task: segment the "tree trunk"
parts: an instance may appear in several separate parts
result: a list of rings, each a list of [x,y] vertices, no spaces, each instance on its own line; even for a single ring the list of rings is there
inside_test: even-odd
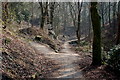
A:
[[[109,25],[111,28],[111,19],[110,15],[111,9],[110,7],[111,5],[110,6],[111,2],[109,2]]]
[[[7,26],[8,14],[8,2],[2,2],[2,19],[4,23],[3,26],[4,24],[3,28],[4,30]]]
[[[115,34],[116,30],[116,2],[114,2],[113,9],[113,34]]]
[[[101,3],[101,9],[102,7],[101,11],[102,17],[102,27],[104,27],[104,2]]]
[[[39,2],[39,4],[41,8],[41,17],[42,15],[41,22],[40,26],[42,30],[44,27],[45,19],[47,14],[48,8],[47,10],[48,6],[48,2],[46,2],[46,7],[44,9],[42,2]]]
[[[76,32],[77,37],[78,41],[78,45],[80,45],[80,35],[81,37],[80,32],[81,32],[80,29],[80,15],[83,2],[82,2],[80,7],[80,2],[78,2],[78,26]]]
[[[90,8],[91,13],[91,17],[93,29],[93,50],[92,54],[93,52],[92,65],[101,65],[101,22],[100,17],[97,11],[97,7],[96,9],[97,5],[97,2],[91,2],[91,10]]]
[[[54,8],[55,2],[51,2],[50,11],[50,23],[53,29],[53,19],[54,15],[53,17],[54,13]]]
[[[118,20],[118,27],[117,38],[116,45],[120,44],[120,15],[119,13]]]
[[[31,27],[33,27],[33,18],[34,12],[33,11],[34,5],[32,1],[32,17],[31,15],[32,19],[32,22]]]
[[[118,7],[118,27],[117,38],[116,45],[120,44],[120,2],[119,0]]]

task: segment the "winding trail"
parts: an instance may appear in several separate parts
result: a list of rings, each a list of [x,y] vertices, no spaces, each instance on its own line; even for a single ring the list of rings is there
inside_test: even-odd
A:
[[[44,56],[51,59],[52,60],[54,60],[58,62],[60,66],[60,68],[52,73],[53,76],[49,77],[52,78],[82,78],[80,79],[84,80],[84,77],[82,76],[82,72],[83,71],[79,70],[79,65],[74,63],[78,61],[81,59],[79,55],[76,53],[70,50],[70,47],[68,41],[63,44],[63,48],[60,53],[57,53],[52,50],[48,47],[34,42],[30,42],[31,46],[35,48],[37,51],[43,54],[44,54]],[[58,74],[59,71],[59,76]]]

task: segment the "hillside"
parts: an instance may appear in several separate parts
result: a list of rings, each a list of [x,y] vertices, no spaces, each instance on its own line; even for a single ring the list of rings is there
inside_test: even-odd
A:
[[[112,1],[108,0],[104,2],[100,0],[93,1],[89,0],[70,0],[68,3],[67,1],[55,0],[56,1],[46,0],[47,1],[42,0],[28,1],[28,2],[20,0],[16,0],[15,2],[11,2],[7,0],[2,0],[1,5],[1,17],[0,21],[1,25],[0,30],[0,39],[1,49],[0,47],[1,54],[0,58],[1,62],[1,72],[0,70],[2,80],[55,80],[65,80],[63,79],[70,80],[97,80],[95,79],[104,80],[120,80],[120,1],[116,0]]]
[[[39,43],[48,45],[49,47],[56,51],[58,51],[62,48],[61,47],[60,48],[61,44],[58,40],[54,39],[54,40],[49,37],[48,34],[39,28],[35,27],[32,27],[28,28],[20,29],[18,32],[20,36],[29,40],[35,41]]]
[[[55,60],[53,63],[53,61],[46,58],[40,53],[39,53],[33,48],[24,40],[23,40],[19,37],[15,35],[12,34],[15,34],[9,31],[5,30],[3,31],[2,46],[3,50],[2,51],[2,78],[3,80],[18,79],[16,80],[21,79],[37,78],[35,77],[39,76],[40,78],[47,77],[47,74],[52,71],[53,67],[54,67],[55,70],[55,64],[56,66]],[[57,69],[57,66],[56,67]]]

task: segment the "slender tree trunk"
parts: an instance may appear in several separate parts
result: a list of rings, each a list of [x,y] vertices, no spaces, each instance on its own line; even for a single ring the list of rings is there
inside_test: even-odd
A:
[[[101,25],[100,16],[99,16],[96,6],[97,8],[97,2],[91,2],[91,10],[90,8],[91,13],[91,17],[93,29],[93,52],[92,65],[101,65]]]
[[[78,24],[77,31],[76,32],[78,41],[78,45],[80,45],[80,11],[78,14]],[[78,11],[79,9],[79,8],[80,4],[79,6],[80,3],[78,1]]]
[[[46,14],[47,24],[50,24],[50,15],[48,3],[46,1],[47,6],[46,7]]]
[[[120,2],[119,0],[118,7],[118,27],[117,38],[116,45],[120,44]]]
[[[39,3],[41,10],[41,21],[40,26],[42,30],[43,28],[44,24],[43,26],[44,22],[44,15],[42,2],[39,2]]]
[[[101,9],[102,7],[101,11],[102,17],[102,27],[104,27],[104,2],[101,3]]]
[[[119,13],[118,20],[118,27],[117,38],[116,45],[120,44],[120,15]]]
[[[109,2],[109,25],[111,28],[111,16],[110,18],[111,7],[110,8],[111,4],[110,6],[111,2]]]
[[[33,14],[34,16],[33,12],[34,14],[33,9],[33,1],[32,4],[32,17],[31,15],[32,19],[32,22],[31,27],[33,27]]]
[[[4,24],[3,28],[4,30],[7,26],[8,14],[8,2],[2,2],[2,19],[4,23],[3,26]]]
[[[78,26],[76,32],[77,37],[78,41],[78,45],[80,45],[80,35],[81,37],[80,32],[81,32],[80,29],[80,15],[83,2],[82,2],[80,7],[80,2],[78,2]]]
[[[55,7],[55,2],[51,2],[50,11],[50,23],[53,28],[53,21],[54,15],[53,17],[54,13],[54,7],[55,9],[54,5]]]
[[[113,9],[113,34],[115,34],[116,30],[116,2],[114,2]]]
[[[46,2],[46,7],[44,9],[42,2],[39,2],[39,4],[41,8],[41,17],[42,15],[41,19],[41,23],[40,26],[42,30],[44,27],[44,25],[47,13],[48,9],[47,10],[48,6],[48,2]]]

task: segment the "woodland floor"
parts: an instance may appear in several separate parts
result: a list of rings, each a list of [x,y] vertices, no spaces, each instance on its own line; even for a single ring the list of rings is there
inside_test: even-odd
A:
[[[0,59],[2,59],[2,64],[1,69],[2,69],[0,73],[2,73],[2,80],[23,80],[36,79],[37,77],[40,78],[47,77],[46,73],[47,74],[48,74],[55,70],[55,69],[59,68],[55,62],[56,61],[53,61],[45,57],[40,53],[42,52],[38,52],[27,43],[30,41],[25,41],[19,37],[18,37],[12,33],[7,31],[4,31],[2,37],[3,35],[2,39],[3,37],[2,44],[2,57],[1,55]]]
[[[68,41],[64,43],[60,52],[58,53],[57,53],[53,51],[49,48],[46,46],[33,42],[30,43],[37,51],[42,53],[46,57],[54,61],[56,62],[54,63],[58,63],[59,68],[57,69],[49,75],[46,75],[50,78],[59,78],[66,79],[64,78],[70,79],[74,79],[72,78],[79,79],[83,79],[81,80],[88,79],[102,79],[100,80],[106,79],[104,80],[109,79],[119,79],[119,76],[115,75],[115,73],[108,67],[104,65],[100,66],[92,66],[90,65],[92,60],[91,53],[87,53],[79,52],[71,50],[71,46],[70,46]]]
[[[5,42],[6,42],[7,39],[7,43],[6,43],[2,42],[3,44],[3,49],[4,49],[2,53],[2,66],[3,80],[16,80],[14,79],[21,80],[22,77],[22,80],[31,79],[39,80],[41,78],[60,78],[60,80],[63,79],[67,78],[67,80],[69,79],[73,80],[73,78],[76,80],[80,80],[78,79],[85,80],[83,79],[87,80],[91,79],[95,80],[98,79],[102,80],[113,79],[118,80],[120,79],[119,75],[116,75],[113,70],[106,66],[107,65],[97,66],[91,66],[92,58],[91,53],[79,51],[76,51],[76,46],[73,46],[68,43],[71,41],[67,41],[62,44],[62,47],[60,51],[58,52],[56,52],[47,45],[42,44],[32,41],[25,41],[21,39],[20,39],[9,32],[6,32],[6,30],[3,36],[3,41],[4,41],[5,38]],[[11,41],[8,40],[11,39]]]
[[[68,42],[66,42],[63,44],[63,48],[60,53],[57,53],[53,51],[47,47],[43,45],[41,45],[37,43],[32,42],[30,43],[31,45],[32,46],[38,51],[44,54],[45,56],[46,57],[51,59],[52,60],[57,61],[58,64],[60,68],[56,70],[56,71],[51,74],[53,75],[48,77],[55,78],[83,78],[82,72],[83,71],[79,70],[79,65],[74,63],[78,62],[77,61],[81,59],[81,57],[77,54],[71,51],[69,48]]]
[[[75,46],[71,45],[71,50],[75,51],[75,53],[79,54],[80,58],[81,57],[83,58],[76,63],[77,64],[79,64],[80,68],[81,70],[82,68],[83,75],[85,79],[90,80],[88,79],[92,80],[90,79],[95,80],[97,79],[102,80],[120,80],[120,74],[117,74],[113,69],[106,65],[97,66],[93,66],[91,65],[92,61],[92,53],[91,52],[87,53],[89,52],[78,51],[76,47],[79,47],[77,46],[73,45]]]

